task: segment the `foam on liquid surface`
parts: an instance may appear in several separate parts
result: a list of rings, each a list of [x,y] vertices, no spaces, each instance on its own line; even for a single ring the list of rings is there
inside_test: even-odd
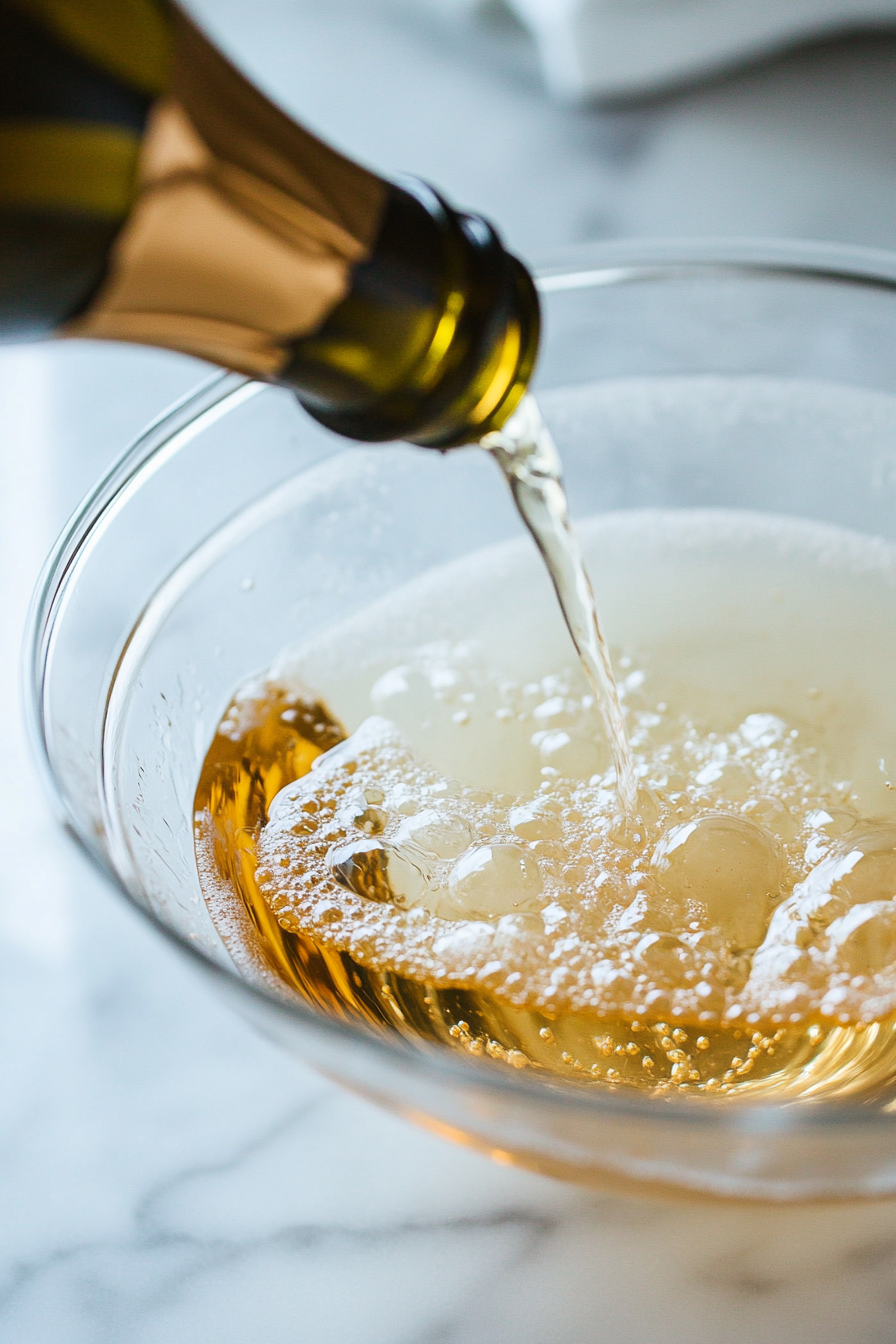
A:
[[[896,752],[890,669],[896,665],[896,560],[890,545],[824,525],[729,511],[611,514],[578,529],[619,671],[622,699],[640,787],[637,819],[620,817],[612,767],[599,720],[537,558],[523,541],[473,556],[422,579],[284,659],[271,673],[271,684],[312,687],[351,734],[275,798],[257,842],[259,887],[280,924],[369,966],[429,983],[473,987],[519,1007],[693,1023],[869,1022],[896,1010],[896,815],[885,773]]]

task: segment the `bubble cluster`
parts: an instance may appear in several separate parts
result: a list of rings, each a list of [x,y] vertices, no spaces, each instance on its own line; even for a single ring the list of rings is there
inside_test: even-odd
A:
[[[486,990],[509,1004],[539,1011],[584,1012],[690,1026],[798,1023],[819,1015],[833,1022],[870,1021],[896,1009],[896,827],[859,819],[847,781],[824,782],[816,748],[774,713],[749,713],[728,732],[708,731],[648,700],[643,671],[628,663],[622,683],[640,787],[637,816],[619,815],[612,771],[600,747],[593,706],[564,672],[521,684],[485,670],[465,648],[428,649],[377,681],[373,702],[395,715],[375,714],[276,796],[258,840],[258,885],[282,927],[344,952],[365,966],[437,985]],[[459,736],[512,762],[515,789],[476,787],[439,767],[463,756]],[[409,725],[436,721],[426,756],[409,744]],[[554,764],[572,746],[569,769]],[[734,1068],[753,1068],[746,1055]]]

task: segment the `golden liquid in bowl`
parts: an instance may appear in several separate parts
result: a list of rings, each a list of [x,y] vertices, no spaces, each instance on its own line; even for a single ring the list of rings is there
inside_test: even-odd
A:
[[[320,753],[342,741],[345,732],[321,704],[311,704],[285,689],[271,684],[253,705],[250,723],[239,736],[217,734],[207,754],[196,793],[197,845],[203,884],[212,914],[238,964],[262,969],[317,1010],[383,1032],[432,1041],[516,1069],[532,1069],[582,1087],[630,1086],[651,1093],[671,1089],[773,1099],[854,1096],[884,1105],[896,1075],[896,1018],[845,1026],[817,1019],[789,1027],[763,1021],[747,1026],[599,1017],[591,1013],[518,1007],[485,990],[435,984],[369,966],[280,924],[256,882],[258,834],[279,791],[306,774]]]
[[[639,792],[636,812],[622,814],[594,696],[568,655],[566,636],[535,558],[522,542],[479,553],[430,574],[292,651],[268,675],[236,691],[206,757],[195,799],[198,866],[209,909],[237,964],[249,975],[263,974],[325,1013],[580,1085],[787,1100],[855,1096],[882,1106],[896,1088],[896,818],[886,761],[896,757],[890,669],[896,664],[896,552],[887,542],[800,520],[709,510],[610,515],[580,528],[617,656],[619,687]]]

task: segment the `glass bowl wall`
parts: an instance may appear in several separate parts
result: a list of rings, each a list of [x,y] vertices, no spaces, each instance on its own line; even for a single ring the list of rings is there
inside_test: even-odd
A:
[[[336,1079],[430,1127],[506,1159],[583,1181],[661,1186],[718,1196],[787,1200],[896,1194],[896,1116],[839,1105],[751,1106],[572,1089],[427,1046],[378,1039],[241,979],[208,916],[198,883],[192,837],[193,793],[217,721],[237,684],[269,664],[286,643],[321,631],[433,567],[519,533],[520,525],[493,464],[476,448],[441,454],[402,445],[355,446],[316,427],[287,391],[220,374],[151,427],[91,494],[56,546],[36,595],[27,651],[34,740],[62,821],[123,892],[265,1031]],[[738,507],[821,519],[885,537],[896,537],[896,257],[807,245],[716,248],[679,245],[591,249],[541,277],[546,335],[536,388],[563,455],[574,515],[644,507]]]

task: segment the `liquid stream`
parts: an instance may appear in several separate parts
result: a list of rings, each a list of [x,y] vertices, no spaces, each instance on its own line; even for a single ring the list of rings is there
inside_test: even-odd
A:
[[[568,502],[562,478],[562,465],[555,444],[533,396],[529,393],[502,430],[488,434],[480,443],[497,461],[509,486],[521,518],[531,534],[546,565],[568,629],[597,702],[616,773],[616,784],[621,811],[633,818],[637,811],[638,789],[633,759],[628,745],[620,699],[607,645],[601,629],[594,593],[569,516]]]

